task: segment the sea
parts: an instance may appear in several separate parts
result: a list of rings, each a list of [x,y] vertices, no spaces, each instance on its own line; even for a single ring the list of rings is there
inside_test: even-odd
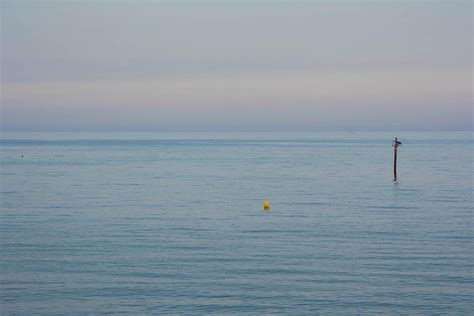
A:
[[[0,247],[0,315],[117,314],[254,314],[316,315],[425,314],[473,315],[474,300],[473,134],[469,132],[435,132],[371,133],[366,132],[288,133],[5,133],[1,134]],[[394,136],[403,143],[398,149],[397,180],[393,176]],[[264,212],[263,203],[267,200],[271,203],[270,210]]]

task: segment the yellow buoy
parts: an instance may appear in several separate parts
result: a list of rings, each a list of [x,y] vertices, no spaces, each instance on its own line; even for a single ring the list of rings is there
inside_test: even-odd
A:
[[[264,200],[264,209],[265,211],[269,211],[270,209],[270,201],[266,200],[265,202]]]

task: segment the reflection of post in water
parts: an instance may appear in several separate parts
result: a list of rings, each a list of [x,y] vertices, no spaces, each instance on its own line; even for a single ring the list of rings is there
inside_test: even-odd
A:
[[[394,152],[394,170],[393,168],[394,176],[394,181],[398,180],[397,179],[397,150],[398,146],[402,144],[402,143],[398,141],[397,137],[396,137],[393,142]]]

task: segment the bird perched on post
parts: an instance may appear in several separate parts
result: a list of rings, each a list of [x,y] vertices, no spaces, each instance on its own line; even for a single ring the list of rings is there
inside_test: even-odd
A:
[[[402,144],[400,141],[398,141],[397,137],[396,137],[393,142],[393,146],[397,147],[398,146]]]

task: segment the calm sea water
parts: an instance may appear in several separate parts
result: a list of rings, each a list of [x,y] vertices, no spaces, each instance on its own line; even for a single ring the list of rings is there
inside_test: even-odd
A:
[[[474,310],[473,193],[473,139],[471,133],[401,133],[397,135],[383,133],[247,134],[133,134],[52,134],[3,133],[1,143],[1,237],[0,280],[1,314],[109,313],[302,314],[440,313],[469,314]],[[393,150],[390,142],[395,135],[404,143],[399,149],[398,182],[392,179]],[[261,206],[266,199],[271,201],[271,212],[264,213]]]

